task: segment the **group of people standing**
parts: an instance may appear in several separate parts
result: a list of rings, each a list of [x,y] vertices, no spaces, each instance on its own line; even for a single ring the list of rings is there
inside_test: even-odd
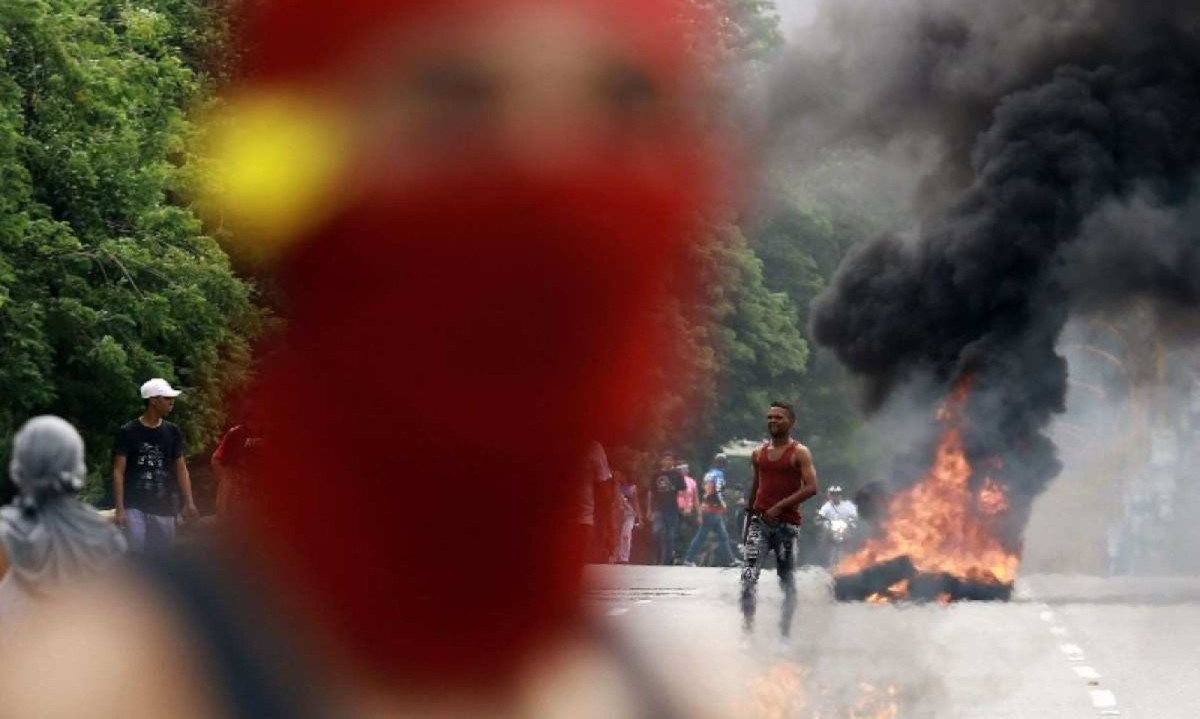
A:
[[[687,465],[678,465],[673,452],[665,452],[660,456],[659,465],[646,489],[646,504],[651,510],[648,519],[653,531],[656,563],[663,565],[675,564],[678,535],[686,517],[697,517],[696,530],[682,559],[684,564],[694,565],[696,557],[708,535],[715,534],[717,541],[718,562],[726,566],[735,564],[736,560],[725,523],[728,507],[725,497],[727,456],[717,453],[708,472],[704,475],[702,488],[697,488],[696,483],[687,473]]]
[[[678,464],[673,451],[660,454],[657,470],[644,482],[638,482],[633,471],[610,468],[604,448],[594,441],[587,454],[584,480],[581,484],[579,524],[585,539],[585,554],[590,562],[628,564],[635,555],[635,529],[644,528],[652,530],[653,550],[643,559],[657,564],[674,564],[678,554],[677,545],[685,517],[697,517],[696,531],[682,557],[685,564],[693,564],[708,534],[716,534],[719,561],[727,567],[737,562],[725,523],[728,508],[724,497],[727,456],[717,453],[710,470],[704,476],[701,489],[687,473],[687,464]]]

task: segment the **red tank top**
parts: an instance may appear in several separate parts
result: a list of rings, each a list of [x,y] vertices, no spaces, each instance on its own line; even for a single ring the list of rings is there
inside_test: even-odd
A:
[[[758,485],[753,508],[757,511],[766,511],[783,499],[799,490],[802,485],[802,475],[800,470],[792,465],[792,458],[797,446],[793,440],[784,450],[780,457],[774,461],[769,458],[770,443],[765,443],[759,450],[755,464],[758,470]],[[801,517],[798,504],[783,511],[780,516],[783,521],[794,524],[801,524]]]

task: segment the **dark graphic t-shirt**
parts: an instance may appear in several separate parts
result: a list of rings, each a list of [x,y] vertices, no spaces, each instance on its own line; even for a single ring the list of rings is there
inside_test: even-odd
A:
[[[175,425],[165,421],[155,428],[149,428],[136,419],[126,425],[118,432],[114,445],[114,454],[126,457],[125,482],[125,507],[160,516],[174,516],[177,512],[178,481],[175,471],[176,460],[184,454],[184,444],[181,430]]]
[[[682,474],[675,469],[660,471],[651,479],[651,490],[653,494],[653,505],[655,512],[667,514],[679,514],[677,499],[677,492],[686,490],[687,486]]]

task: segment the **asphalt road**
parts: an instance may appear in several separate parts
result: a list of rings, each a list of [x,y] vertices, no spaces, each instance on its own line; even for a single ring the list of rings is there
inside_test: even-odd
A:
[[[1113,579],[1040,575],[1020,579],[1012,602],[886,606],[832,601],[828,575],[819,570],[804,571],[799,578],[801,600],[791,641],[780,644],[776,627],[782,594],[773,575],[763,574],[759,594],[759,623],[748,647],[741,642],[737,569],[630,567],[597,566],[591,572],[593,610],[637,648],[650,674],[674,691],[683,693],[712,716],[830,719],[945,718],[1085,719],[1110,715],[1140,719],[1200,719],[1200,579]]]

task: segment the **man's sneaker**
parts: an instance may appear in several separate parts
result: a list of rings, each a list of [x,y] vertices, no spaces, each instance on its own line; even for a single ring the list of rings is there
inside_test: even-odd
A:
[[[781,636],[776,639],[772,647],[772,653],[777,656],[784,656],[790,654],[792,647],[787,637],[783,637]]]
[[[683,560],[682,565],[688,567],[697,567],[696,563],[689,561],[684,561]]]

